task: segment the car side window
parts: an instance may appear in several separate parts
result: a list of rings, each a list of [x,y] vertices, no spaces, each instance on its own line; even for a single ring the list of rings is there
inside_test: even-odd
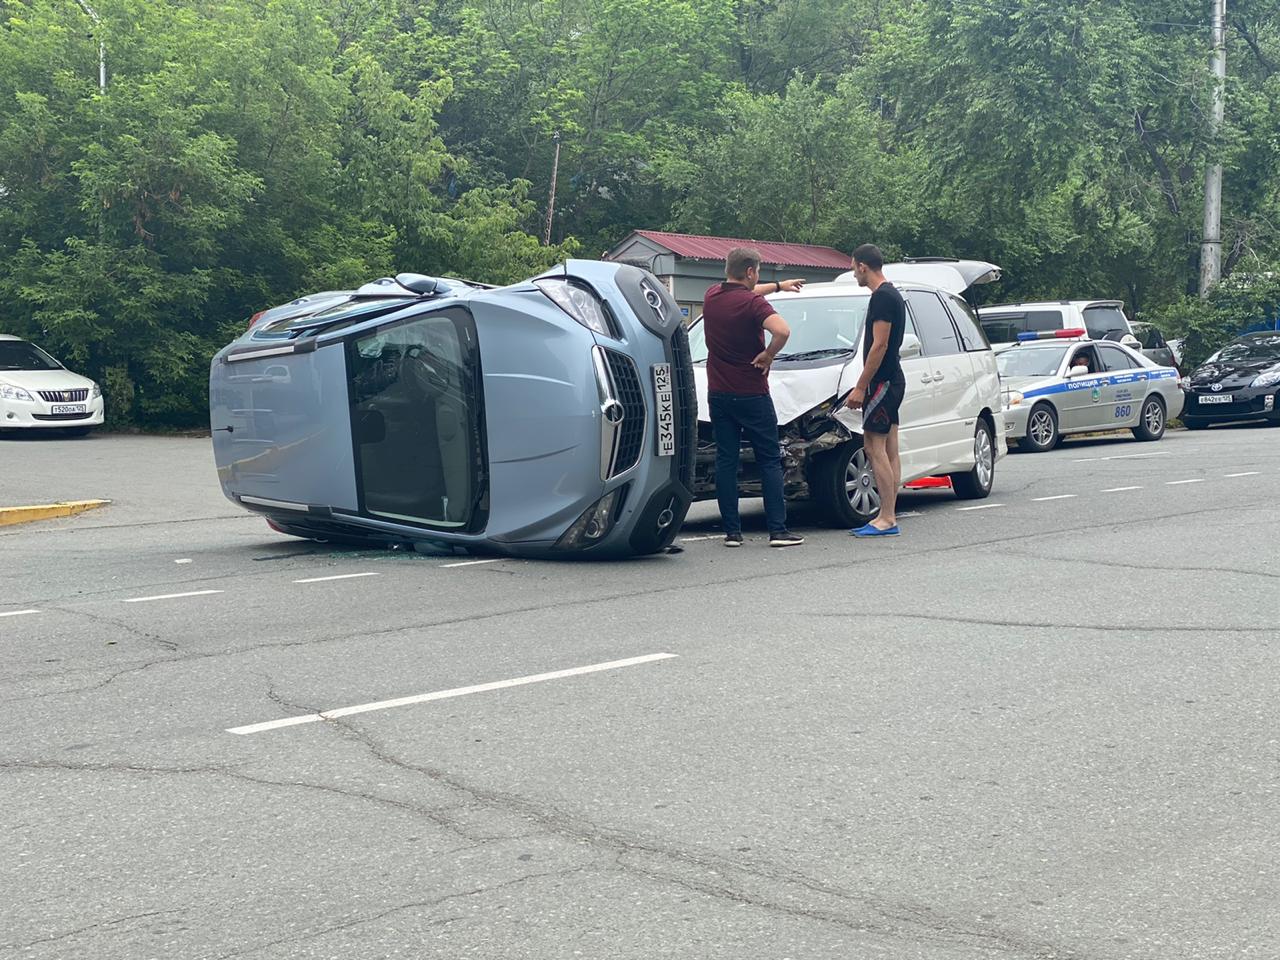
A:
[[[1098,346],[1105,368],[1109,372],[1121,371],[1133,369],[1137,364],[1124,351],[1116,347],[1103,344]]]
[[[944,298],[949,308],[959,334],[962,347],[966,352],[971,352],[990,349],[990,344],[970,306],[963,299],[948,293]]]
[[[1087,367],[1091,374],[1097,374],[1103,372],[1099,359],[1095,350],[1091,345],[1077,349],[1068,365],[1068,370],[1082,366]]]
[[[946,356],[963,352],[960,341],[948,313],[936,294],[920,291],[909,291],[906,298],[911,307],[911,311],[914,318],[917,336],[921,339],[923,354],[931,356]]]

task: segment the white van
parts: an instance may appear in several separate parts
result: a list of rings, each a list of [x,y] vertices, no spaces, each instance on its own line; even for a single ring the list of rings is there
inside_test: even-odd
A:
[[[1139,350],[1141,346],[1124,312],[1124,302],[1116,300],[1080,300],[990,305],[979,308],[978,313],[983,330],[994,349],[999,350],[1019,340],[1019,334],[1049,332],[1070,329],[1085,329],[1090,339],[1097,341],[1111,340]]]
[[[907,301],[907,324],[900,353],[907,388],[899,416],[903,483],[927,476],[949,475],[957,496],[966,499],[986,498],[993,486],[995,462],[1007,453],[1000,384],[994,355],[972,309],[960,296],[971,284],[999,279],[1000,269],[988,262],[930,259],[885,265],[885,273]],[[849,272],[831,283],[808,284],[799,293],[779,293],[767,297],[793,331],[770,371],[770,388],[780,426],[785,490],[789,500],[813,500],[831,523],[843,526],[862,525],[878,513],[879,495],[862,445],[860,413],[836,407],[836,400],[854,386],[862,370],[862,335],[870,294]],[[715,447],[709,417],[705,340],[700,317],[689,329],[698,401],[699,445],[695,469],[695,497],[713,499]],[[740,496],[762,496],[761,482],[749,444],[743,446],[739,478]]]

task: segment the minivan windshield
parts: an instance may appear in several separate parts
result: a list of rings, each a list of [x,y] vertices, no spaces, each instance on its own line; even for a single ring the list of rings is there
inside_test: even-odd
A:
[[[1033,345],[1012,347],[999,353],[996,358],[999,375],[1003,378],[1043,377],[1057,375],[1065,351],[1074,344],[1048,344],[1043,346]]]
[[[0,370],[15,371],[63,370],[61,364],[35,345],[22,340],[0,340]]]
[[[1244,338],[1229,344],[1221,349],[1210,361],[1250,361],[1274,359],[1280,360],[1280,334],[1272,336]]]
[[[778,360],[840,355],[857,350],[870,296],[846,295],[839,296],[787,298],[769,302],[790,326],[791,334]],[[707,361],[707,351],[703,321],[689,329],[690,348],[694,363]]]

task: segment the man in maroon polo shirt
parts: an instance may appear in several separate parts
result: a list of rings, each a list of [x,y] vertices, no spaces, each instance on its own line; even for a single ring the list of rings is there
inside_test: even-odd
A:
[[[742,436],[752,445],[762,482],[770,546],[779,547],[802,544],[804,539],[787,530],[782,469],[776,414],[769,392],[768,371],[791,333],[786,322],[761,294],[779,291],[797,291],[803,286],[803,279],[759,283],[760,253],[752,248],[734,248],[726,256],[726,280],[707,289],[703,302],[703,326],[708,353],[707,370],[710,415],[716,447],[716,476],[717,496],[727,548],[743,545],[737,484]],[[771,336],[766,346],[765,331]]]

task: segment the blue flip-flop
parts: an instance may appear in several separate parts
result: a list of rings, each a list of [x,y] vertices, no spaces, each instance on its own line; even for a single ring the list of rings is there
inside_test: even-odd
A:
[[[900,529],[898,524],[882,530],[874,527],[870,522],[862,527],[854,529],[850,531],[851,535],[861,538],[891,536],[896,536],[900,534]]]

